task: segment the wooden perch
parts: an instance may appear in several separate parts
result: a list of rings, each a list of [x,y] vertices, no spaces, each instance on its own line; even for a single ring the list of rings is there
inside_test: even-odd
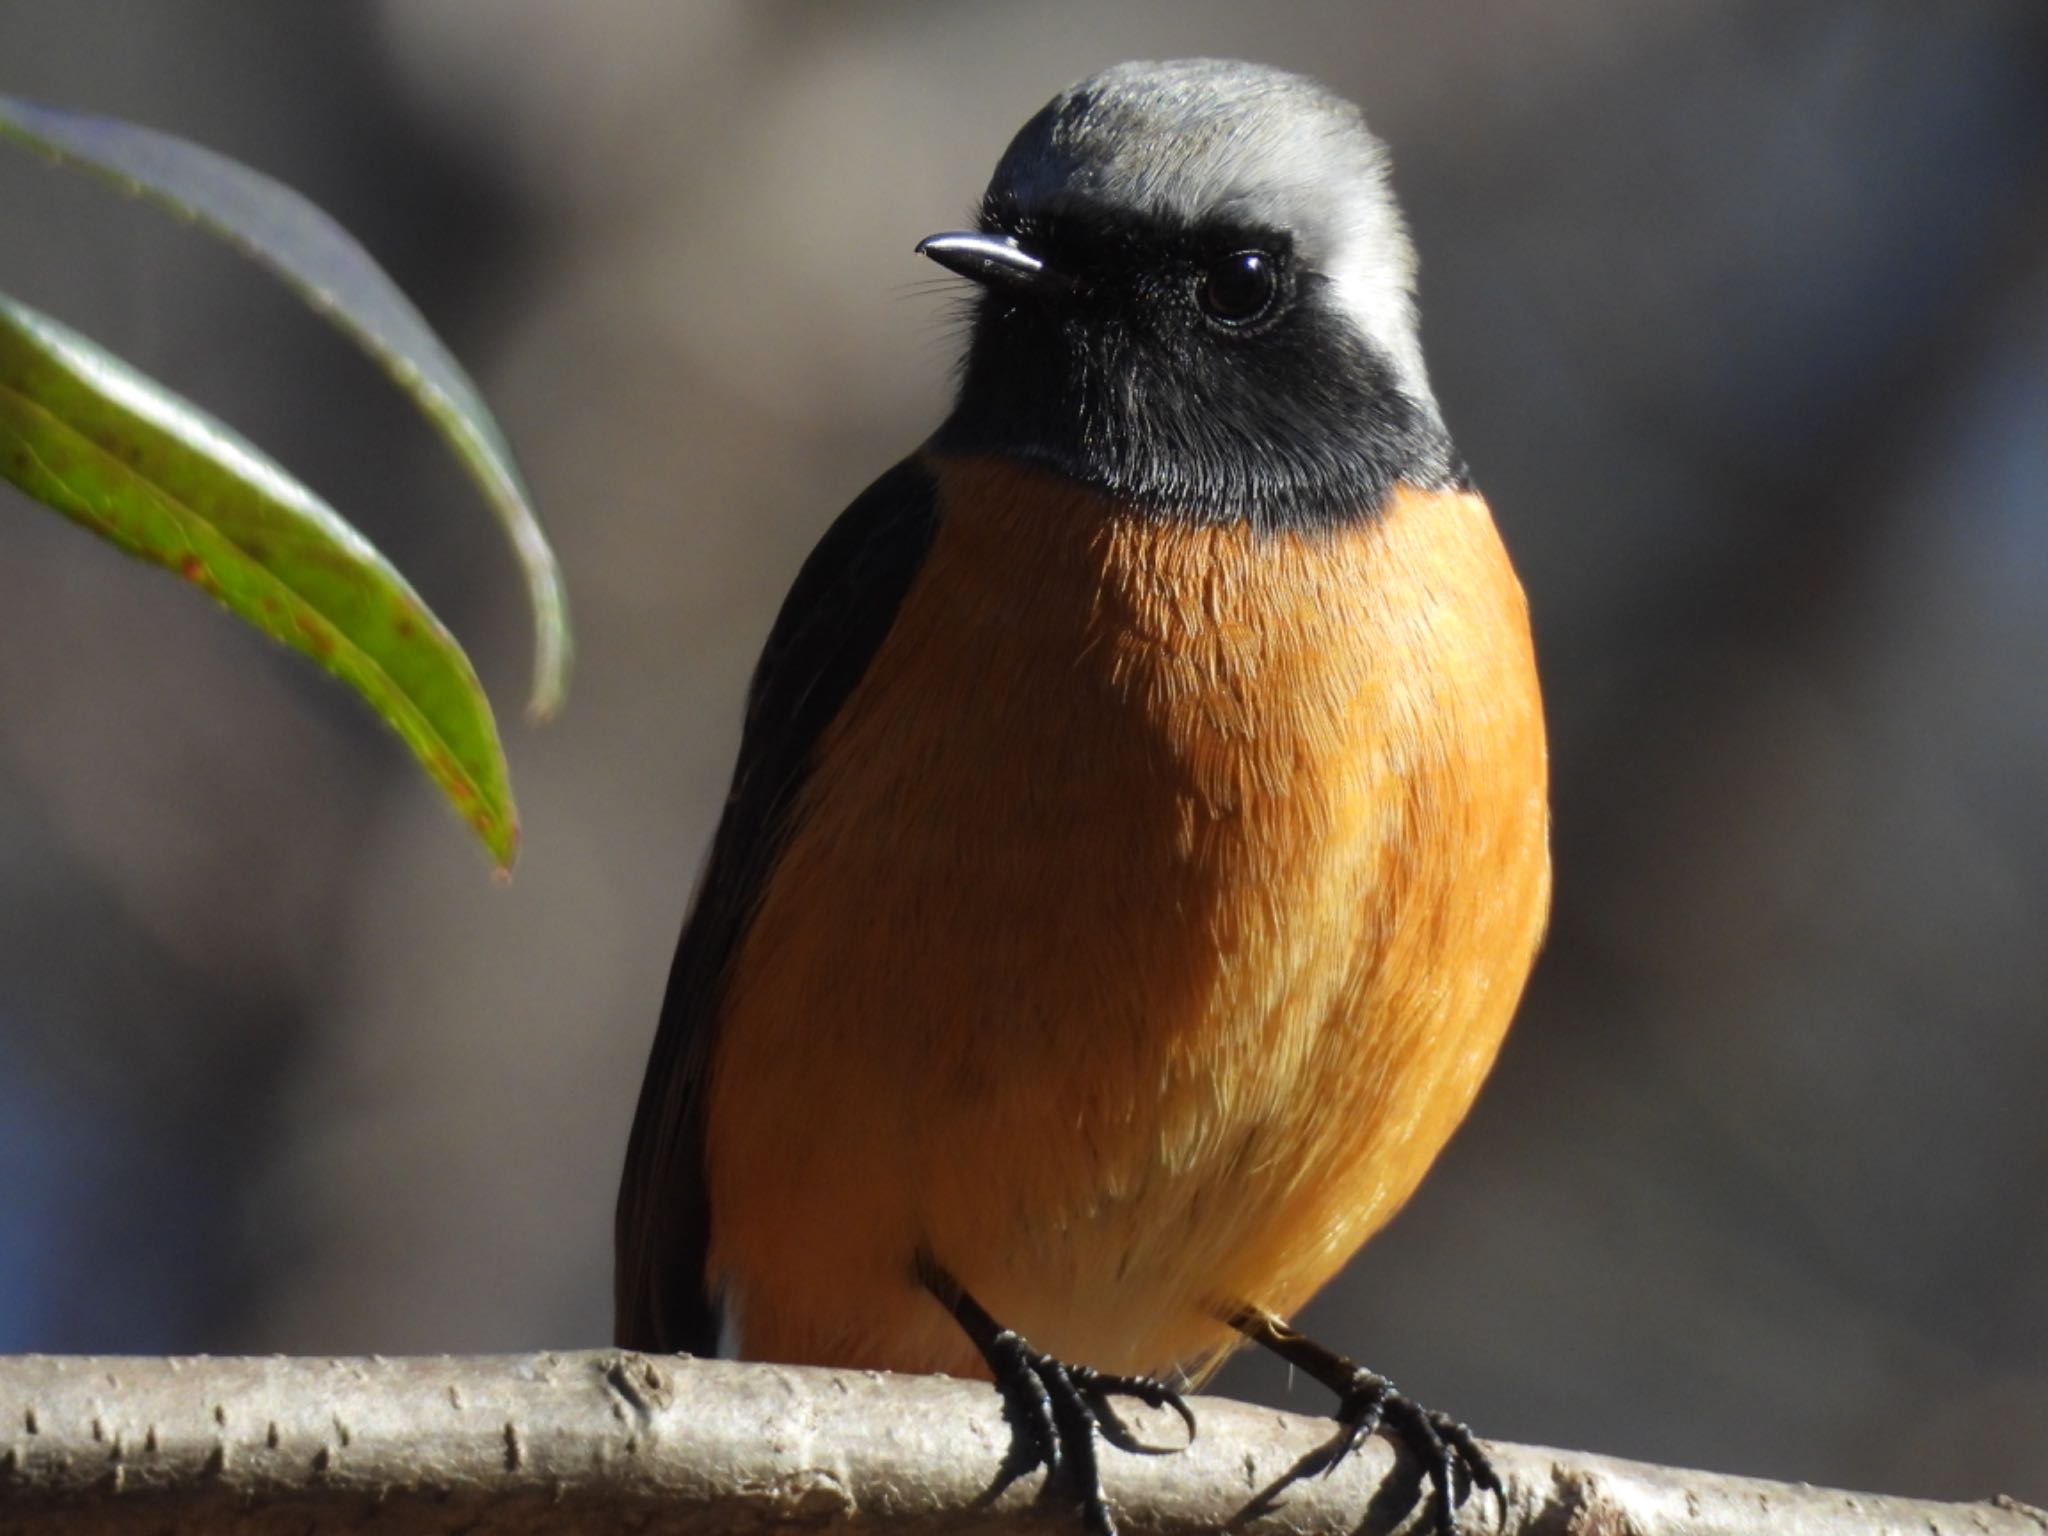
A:
[[[318,1359],[0,1357],[0,1533],[217,1533],[622,1531],[692,1533],[835,1527],[874,1532],[1078,1531],[1071,1504],[1036,1473],[1000,1486],[1010,1433],[989,1387],[954,1380],[649,1357],[602,1351],[492,1358]],[[1505,1508],[1478,1494],[1461,1511],[1467,1532],[1486,1533],[1787,1533],[2045,1536],[2048,1516],[2009,1500],[1955,1506],[1678,1471],[1592,1456],[1502,1445],[1490,1448],[1509,1489]],[[1128,1536],[1205,1531],[1342,1536],[1408,1528],[1421,1519],[1416,1470],[1376,1437],[1329,1477],[1289,1475],[1329,1434],[1329,1422],[1216,1399],[1200,1399],[1200,1435],[1186,1451],[1152,1456],[1104,1452],[1109,1495]],[[1179,1447],[1178,1422],[1132,1405],[1126,1419],[1141,1439]]]

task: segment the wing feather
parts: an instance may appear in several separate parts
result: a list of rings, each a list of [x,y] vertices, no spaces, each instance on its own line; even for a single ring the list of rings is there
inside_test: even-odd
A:
[[[721,1320],[703,1275],[711,1220],[705,1183],[705,1085],[714,1052],[726,974],[789,834],[792,815],[819,739],[852,692],[888,632],[932,542],[937,492],[931,472],[914,457],[888,471],[841,514],[808,558],[778,613],[750,687],[738,761],[720,826],[679,941],[626,1155],[616,1219],[615,1340],[623,1348],[715,1354]]]

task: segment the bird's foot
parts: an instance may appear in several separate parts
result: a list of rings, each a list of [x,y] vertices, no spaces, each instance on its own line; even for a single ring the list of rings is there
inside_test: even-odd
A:
[[[1417,1460],[1429,1488],[1435,1536],[1459,1536],[1457,1506],[1474,1489],[1489,1491],[1505,1505],[1505,1487],[1483,1447],[1465,1424],[1443,1413],[1425,1407],[1398,1390],[1390,1380],[1296,1333],[1269,1314],[1247,1310],[1230,1319],[1247,1337],[1269,1349],[1338,1394],[1337,1433],[1299,1469],[1300,1475],[1326,1474],[1335,1469],[1367,1437],[1380,1430]]]
[[[985,1353],[1017,1441],[1006,1473],[1012,1477],[1042,1466],[1050,1477],[1063,1477],[1080,1504],[1086,1526],[1096,1536],[1116,1536],[1116,1525],[1102,1485],[1099,1450],[1104,1439],[1123,1450],[1141,1454],[1160,1454],[1178,1447],[1151,1446],[1138,1441],[1111,1405],[1113,1397],[1128,1397],[1155,1408],[1170,1408],[1180,1417],[1192,1439],[1194,1416],[1180,1393],[1151,1377],[1115,1375],[1068,1363],[1033,1348],[1012,1330],[998,1329]]]
[[[1169,1408],[1181,1419],[1192,1441],[1196,1421],[1181,1393],[1152,1377],[1104,1373],[1090,1366],[1068,1363],[1034,1348],[1015,1331],[1001,1326],[946,1272],[928,1260],[920,1265],[921,1279],[960,1324],[989,1367],[1015,1438],[1004,1472],[1004,1483],[1042,1466],[1050,1479],[1064,1478],[1078,1500],[1091,1536],[1118,1536],[1102,1483],[1099,1450],[1104,1440],[1127,1452],[1157,1455],[1179,1447],[1147,1445],[1137,1440],[1110,1402],[1120,1396],[1156,1408]]]
[[[1484,1449],[1465,1424],[1439,1411],[1428,1409],[1394,1387],[1386,1377],[1361,1367],[1354,1367],[1352,1381],[1341,1392],[1336,1413],[1338,1432],[1324,1448],[1319,1471],[1326,1474],[1340,1464],[1363,1439],[1380,1429],[1417,1459],[1428,1482],[1432,1503],[1432,1523],[1438,1536],[1458,1536],[1457,1506],[1471,1489],[1483,1489],[1504,1500],[1506,1490]]]

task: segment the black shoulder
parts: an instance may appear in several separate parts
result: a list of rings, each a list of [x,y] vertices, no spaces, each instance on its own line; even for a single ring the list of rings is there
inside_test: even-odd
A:
[[[790,813],[808,773],[816,743],[867,670],[930,546],[936,520],[936,486],[929,469],[913,457],[884,474],[841,514],[805,561],[771,630],[750,688],[739,756],[721,824],[680,938],[629,1142],[616,1216],[615,1339],[622,1347],[709,1355],[715,1352],[720,1320],[703,1281],[710,1220],[704,1177],[704,1083],[712,1055],[726,972],[787,837]]]

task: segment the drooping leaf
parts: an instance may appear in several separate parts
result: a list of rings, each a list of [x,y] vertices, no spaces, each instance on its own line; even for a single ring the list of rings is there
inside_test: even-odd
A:
[[[505,869],[517,842],[517,819],[495,721],[475,672],[459,645],[404,579],[360,534],[302,483],[226,427],[67,327],[0,295],[0,475],[116,545],[178,574],[266,633],[306,655],[353,688],[394,728]]]
[[[205,147],[137,124],[0,97],[0,138],[12,138],[68,167],[82,170],[200,225],[269,269],[372,355],[438,428],[497,512],[521,563],[536,619],[536,678],[528,711],[538,718],[554,713],[565,692],[571,646],[561,574],[509,449],[475,385],[391,279],[347,232],[315,205],[291,189]]]

